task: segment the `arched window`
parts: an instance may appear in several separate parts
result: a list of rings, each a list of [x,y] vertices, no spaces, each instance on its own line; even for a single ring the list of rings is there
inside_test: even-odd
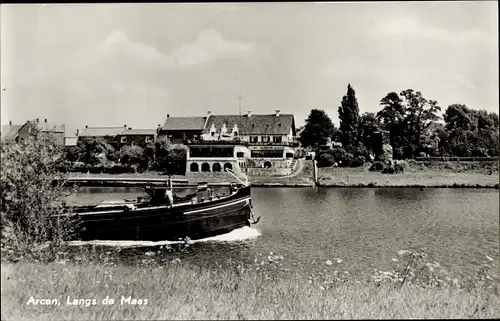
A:
[[[271,168],[272,166],[271,162],[267,161],[264,163],[264,168]]]
[[[221,165],[218,163],[214,163],[213,166],[213,172],[220,172],[221,170]]]
[[[228,169],[232,170],[232,164],[230,163],[225,163],[224,166],[224,170],[226,171]]]
[[[191,163],[190,167],[190,171],[193,172],[198,172],[199,170],[199,165],[196,163]]]
[[[206,163],[203,163],[201,168],[202,172],[210,172],[210,166],[209,164],[205,162]]]

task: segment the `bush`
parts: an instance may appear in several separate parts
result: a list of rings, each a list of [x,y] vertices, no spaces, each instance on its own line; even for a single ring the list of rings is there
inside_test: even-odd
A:
[[[394,168],[394,172],[397,173],[401,173],[405,171],[407,167],[407,163],[404,161],[395,161]]]
[[[381,172],[381,173],[386,174],[394,174],[395,172],[395,168],[391,165],[387,165]]]
[[[75,227],[74,221],[67,217],[59,216],[65,212],[65,197],[75,191],[66,185],[64,176],[57,172],[57,160],[62,151],[56,145],[52,136],[34,131],[32,139],[26,144],[7,145],[1,147],[1,189],[2,253],[2,259],[9,260],[32,259],[46,261],[54,260],[57,254],[63,246],[65,241],[71,238]]]
[[[382,171],[385,167],[385,166],[384,162],[378,161],[376,161],[370,166],[369,171],[378,171],[376,172]]]
[[[361,156],[357,156],[353,161],[351,165],[351,167],[359,167],[363,166],[366,160],[365,157],[360,155]]]
[[[328,167],[332,166],[335,162],[335,160],[333,156],[329,153],[322,153],[316,157],[317,165],[319,167]]]

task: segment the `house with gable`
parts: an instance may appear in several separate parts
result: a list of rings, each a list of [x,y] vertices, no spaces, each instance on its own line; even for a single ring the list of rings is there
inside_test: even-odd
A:
[[[164,125],[158,129],[158,139],[167,138],[171,142],[175,144],[180,144],[193,142],[199,140],[208,117],[210,116],[210,112],[207,117],[171,117],[168,113]]]
[[[292,168],[295,162],[294,158],[295,152],[294,147],[298,146],[295,137],[295,123],[293,114],[281,114],[278,109],[274,114],[254,115],[249,111],[246,115],[213,115],[209,113],[205,119],[205,123],[199,140],[188,143],[188,159],[187,170],[193,172],[221,171],[224,167],[243,171],[246,168],[263,168],[261,167],[288,169]]]

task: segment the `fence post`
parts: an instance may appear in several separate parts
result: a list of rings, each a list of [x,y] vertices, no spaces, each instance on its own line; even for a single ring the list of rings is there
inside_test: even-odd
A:
[[[313,168],[313,180],[315,185],[318,185],[318,170],[316,161],[315,157],[312,158]]]

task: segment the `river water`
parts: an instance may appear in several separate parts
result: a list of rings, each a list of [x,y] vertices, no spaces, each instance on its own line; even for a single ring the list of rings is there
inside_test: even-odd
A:
[[[332,260],[335,269],[353,274],[363,274],[390,268],[400,249],[424,249],[427,254],[453,273],[470,274],[490,257],[499,262],[499,191],[491,189],[459,189],[427,188],[422,190],[413,188],[334,188],[328,189],[306,188],[252,188],[252,196],[255,212],[262,217],[259,223],[251,228],[243,228],[228,235],[198,242],[193,245],[194,251],[190,257],[198,261],[209,262],[223,258],[251,262],[257,260],[266,260],[270,252],[283,257],[282,262],[291,267],[324,268],[326,260]],[[103,199],[134,198],[143,194],[141,189],[133,188],[100,188],[82,188],[79,194],[71,197],[71,201],[82,204],[92,203]]]

